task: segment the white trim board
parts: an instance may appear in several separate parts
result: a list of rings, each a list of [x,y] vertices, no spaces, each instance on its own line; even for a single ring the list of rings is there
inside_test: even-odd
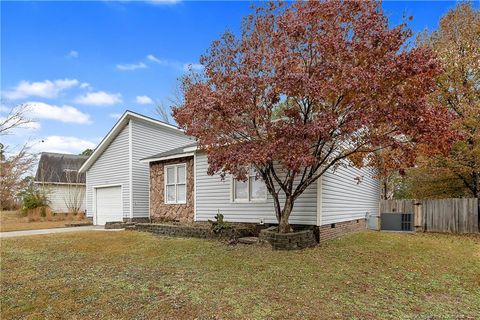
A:
[[[193,188],[193,197],[194,215],[194,221],[197,221],[197,204],[196,199],[197,201],[196,192],[197,192],[196,187],[197,183],[196,178],[197,175],[196,170],[196,155],[194,152],[193,159],[193,179],[194,183]],[[188,199],[188,195],[187,193],[187,197]],[[188,193],[188,190],[187,191]]]
[[[164,171],[164,204],[168,205],[171,204],[186,204],[187,202],[188,196],[187,192],[188,192],[187,184],[188,176],[187,168],[187,164],[186,162],[182,162],[180,163],[172,164],[168,165],[164,165],[163,169]],[[175,202],[168,202],[167,191],[167,172],[169,168],[174,168],[175,181],[173,185],[175,186]],[[178,170],[179,166],[184,168],[185,182],[184,180],[185,192],[185,201],[178,202],[178,185],[183,185],[177,181],[178,177]]]
[[[147,163],[161,161],[174,159],[186,157],[194,156],[195,153],[193,152],[187,152],[189,153],[184,153],[167,156],[163,157],[146,159],[138,161],[141,163]]]
[[[133,145],[132,141],[133,123],[132,119],[129,119],[128,126],[128,137],[129,159],[129,163],[128,167],[129,171],[129,215],[132,220],[133,216]]]
[[[317,226],[321,226],[322,220],[322,190],[323,176],[320,176],[317,180]]]

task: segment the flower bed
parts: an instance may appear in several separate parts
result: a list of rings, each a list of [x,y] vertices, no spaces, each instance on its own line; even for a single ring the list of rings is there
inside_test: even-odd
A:
[[[245,226],[232,226],[226,229],[223,229],[216,233],[212,230],[209,224],[203,223],[194,224],[194,223],[185,224],[145,223],[138,223],[133,227],[127,229],[146,232],[150,232],[156,234],[170,236],[186,237],[205,238],[238,239],[236,238],[250,236],[256,231],[253,228]]]
[[[271,243],[273,250],[296,250],[316,246],[317,244],[313,230],[309,229],[295,232],[287,233],[278,233],[277,227],[269,227],[271,228],[264,229],[260,231],[260,241]]]

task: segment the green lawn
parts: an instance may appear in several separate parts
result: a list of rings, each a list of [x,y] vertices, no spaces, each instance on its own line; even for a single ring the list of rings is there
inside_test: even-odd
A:
[[[276,252],[267,247],[255,246],[228,246],[219,242],[195,239],[161,238],[145,233],[127,232],[90,232],[4,239],[1,244],[1,318],[53,319],[58,318],[85,319],[152,319],[394,319],[476,319],[480,314],[480,237],[425,234],[406,234],[363,232],[326,243],[318,247],[295,252]]]

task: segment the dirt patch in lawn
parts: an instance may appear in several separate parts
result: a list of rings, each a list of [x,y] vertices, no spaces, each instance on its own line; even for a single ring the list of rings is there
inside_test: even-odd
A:
[[[480,249],[480,238],[431,234],[403,234],[363,232],[328,242],[314,248],[291,252],[278,252],[262,246],[230,246],[214,241],[195,239],[159,237],[150,233],[127,232],[62,234],[2,240],[1,255],[1,318],[61,318],[94,319],[108,318],[125,319],[341,319],[470,319],[475,319],[480,313],[480,259],[475,253]]]
[[[89,223],[89,220],[70,214],[58,214],[54,216],[42,217],[38,216],[24,216],[20,211],[0,211],[0,232],[13,231],[43,229],[65,227],[65,224],[74,223]]]

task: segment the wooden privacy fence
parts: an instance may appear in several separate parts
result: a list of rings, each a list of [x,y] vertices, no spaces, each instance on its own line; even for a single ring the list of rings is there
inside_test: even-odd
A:
[[[414,199],[394,200],[381,200],[380,205],[380,213],[408,213],[413,214],[415,230],[419,231],[436,232],[465,233],[479,233],[479,224],[478,199],[474,198],[451,198],[447,199],[436,199],[418,200]]]

